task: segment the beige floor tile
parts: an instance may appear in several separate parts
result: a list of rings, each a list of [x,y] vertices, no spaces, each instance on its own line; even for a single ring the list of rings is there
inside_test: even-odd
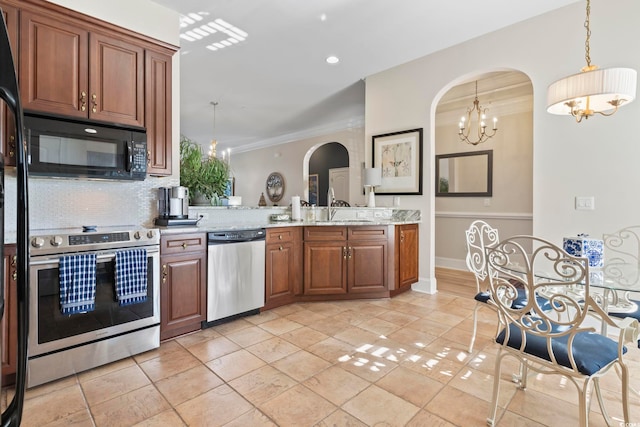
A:
[[[380,338],[379,335],[370,331],[356,326],[346,328],[340,332],[333,335],[335,339],[336,338],[347,343],[352,345],[356,348],[367,344],[372,344]]]
[[[305,326],[302,327],[283,334],[280,337],[290,342],[300,348],[304,349],[325,339],[329,337],[325,334]]]
[[[449,383],[448,385],[466,393],[470,394],[487,402],[491,402],[493,395],[494,376],[480,371],[467,368],[463,368]],[[516,392],[510,377],[501,382],[499,398],[499,407],[506,407],[513,397]]]
[[[265,415],[257,409],[255,409],[244,414],[230,422],[224,425],[224,427],[279,427],[274,423]]]
[[[403,426],[417,414],[420,408],[375,385],[372,385],[343,405],[342,409],[368,425]]]
[[[114,398],[96,405],[91,408],[94,418],[97,427],[104,427],[129,426],[143,421],[167,410],[170,409],[170,405],[155,388],[154,386],[150,385],[145,387]]]
[[[273,310],[267,310],[255,315],[248,316],[243,319],[255,325],[257,325],[277,319],[281,318],[283,317],[279,315]]]
[[[178,414],[173,409],[165,411],[143,421],[135,425],[134,427],[181,427],[186,426]]]
[[[364,423],[359,420],[351,415],[339,409],[315,425],[314,427],[335,427],[339,426],[344,427],[368,427]]]
[[[401,366],[410,369],[434,379],[444,384],[448,383],[465,365],[462,363],[455,362],[449,359],[443,358],[433,354],[423,351],[409,358],[405,361],[401,363]]]
[[[242,415],[252,410],[254,407],[230,387],[225,384],[177,406],[176,410],[189,427],[208,427],[221,426],[232,421]]]
[[[310,303],[306,305],[306,309],[308,310],[326,317],[332,317],[344,311],[349,309],[348,304],[342,304],[339,302],[319,302],[315,303]]]
[[[306,351],[301,350],[274,362],[270,365],[278,369],[297,381],[303,381],[332,365],[325,360]]]
[[[350,324],[344,321],[335,320],[334,318],[326,319],[328,318],[323,318],[319,321],[315,322],[306,325],[312,328],[327,335],[332,336],[342,331],[351,326]]]
[[[370,382],[374,382],[386,375],[398,366],[399,364],[371,354],[356,354],[346,360],[341,360],[338,365],[343,369],[355,374]]]
[[[402,367],[398,367],[375,383],[379,387],[394,394],[399,397],[421,408],[425,406],[445,385],[435,380],[419,374],[412,370]]]
[[[292,313],[287,315],[285,318],[296,323],[307,326],[312,325],[316,325],[325,321],[326,317],[308,310],[302,309],[303,310],[296,311]]]
[[[158,357],[145,361],[139,365],[149,377],[153,381],[157,381],[161,379],[169,377],[192,368],[200,364],[199,360],[188,351],[181,347],[180,350],[165,354],[163,354]]]
[[[430,311],[423,317],[425,318],[437,322],[444,325],[452,326],[456,326],[465,319],[465,316],[461,316],[454,314],[457,311],[443,311],[438,310],[434,311]]]
[[[25,395],[25,400],[55,392],[59,390],[73,386],[79,384],[78,379],[76,375],[72,375],[67,377],[48,383],[35,387],[26,390]],[[14,392],[15,391],[11,389],[7,396],[10,400],[13,396]]]
[[[221,334],[226,336],[227,335],[241,330],[252,326],[254,324],[242,318],[229,322],[220,324],[212,327],[212,329]]]
[[[247,347],[246,349],[268,363],[271,363],[296,352],[300,350],[298,347],[279,337],[275,337]]]
[[[337,366],[333,366],[317,374],[303,383],[304,385],[334,404],[339,406],[359,393],[370,385],[369,382]]]
[[[98,367],[87,371],[82,372],[78,374],[78,379],[82,382],[89,379],[94,378],[117,371],[119,370],[136,366],[136,362],[133,358],[130,357],[104,365]]]
[[[407,423],[406,427],[455,427],[454,425],[447,421],[425,410],[421,410]],[[507,424],[507,426],[514,427],[514,424]]]
[[[305,304],[292,304],[288,305],[285,305],[269,311],[271,311],[278,315],[282,317],[286,317],[294,313],[299,311],[304,310],[304,308]]]
[[[125,368],[87,380],[80,378],[84,394],[90,406],[109,400],[113,398],[143,387],[151,383],[143,371],[136,365]]]
[[[200,365],[188,370],[167,378],[157,381],[155,384],[158,389],[169,402],[174,406],[184,402],[223,384],[223,380],[221,379],[205,366]]]
[[[182,347],[188,348],[196,344],[204,342],[221,336],[221,334],[212,328],[207,328],[202,330],[195,332],[179,337],[175,338],[175,341],[179,343]]]
[[[439,358],[449,360],[453,362],[465,364],[469,362],[473,357],[473,355],[468,353],[468,343],[459,343],[448,340],[447,335],[438,338],[427,345],[424,350],[435,355]]]
[[[207,362],[241,349],[241,347],[237,344],[225,337],[220,336],[216,338],[197,343],[189,347],[188,350],[198,359],[202,362]]]
[[[464,426],[486,426],[486,421],[489,409],[489,404],[485,401],[452,387],[447,386],[426,405],[424,409],[433,414],[455,425]],[[553,425],[572,425],[574,424],[560,424]]]
[[[270,366],[265,366],[229,382],[232,387],[245,398],[255,405],[270,399],[276,396],[297,384],[297,382],[282,372]]]
[[[437,336],[424,332],[406,327],[404,327],[390,334],[388,338],[412,348],[423,350],[426,346],[437,338]]]
[[[260,327],[270,333],[278,336],[291,331],[299,328],[304,325],[286,318],[278,318],[273,320],[258,324]]]
[[[417,316],[400,312],[392,311],[387,312],[377,316],[377,318],[390,322],[399,326],[403,326],[408,324],[420,318]],[[422,307],[418,309],[423,310]]]
[[[307,348],[308,351],[332,363],[337,363],[342,360],[348,358],[355,353],[355,348],[351,345],[331,337],[330,337]]]
[[[246,350],[238,350],[238,351],[225,355],[206,364],[213,372],[225,381],[230,381],[235,378],[239,377],[264,365],[266,363]]]
[[[438,337],[446,333],[452,326],[442,324],[430,319],[425,318],[421,318],[404,326],[407,328],[413,329]]]
[[[23,412],[22,426],[40,426],[67,418],[71,415],[88,409],[80,387],[78,384],[59,389],[47,394],[41,395],[25,400]]]
[[[85,409],[65,417],[56,420],[50,423],[44,424],[39,427],[66,427],[70,426],[77,427],[94,427],[95,425],[92,417],[88,409]],[[24,421],[21,425],[26,427],[28,425]]]
[[[400,329],[400,325],[384,320],[380,318],[373,318],[363,322],[358,325],[358,327],[364,329],[373,333],[379,336],[387,337],[396,331]]]
[[[260,342],[274,337],[274,335],[266,331],[260,327],[252,325],[252,326],[236,331],[226,334],[226,337],[242,347],[246,347]]]
[[[133,359],[139,364],[151,359],[177,351],[182,351],[183,347],[175,340],[171,340],[161,343],[159,348],[152,350],[133,356]]]
[[[564,401],[536,391],[528,388],[526,391],[518,390],[514,395],[507,409],[513,413],[540,423],[544,425],[576,425],[578,417],[578,412],[577,399],[574,405]],[[603,419],[600,415],[592,412],[592,418],[597,419]],[[500,392],[508,392],[507,386],[501,388]],[[541,411],[540,408],[547,408]]]
[[[372,316],[354,309],[350,309],[337,314],[332,318],[337,321],[346,323],[352,326],[356,326],[364,321],[369,320]]]
[[[297,385],[263,404],[259,405],[259,409],[281,426],[312,426],[323,419],[336,410],[335,406],[307,388],[301,385]]]

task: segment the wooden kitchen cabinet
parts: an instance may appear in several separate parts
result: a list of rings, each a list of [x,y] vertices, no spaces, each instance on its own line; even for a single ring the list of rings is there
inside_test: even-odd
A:
[[[395,288],[392,295],[411,289],[411,284],[417,283],[419,274],[419,255],[418,251],[419,245],[419,233],[418,224],[405,224],[395,226]]]
[[[266,252],[265,275],[265,303],[264,310],[273,308],[294,302],[295,296],[302,293],[302,263],[301,259],[302,227],[283,227],[266,229]]]
[[[20,80],[23,109],[28,110],[142,127],[144,123],[144,49],[122,37],[113,37],[97,32],[92,32],[78,21],[57,19],[51,15],[23,9],[20,14]]]
[[[16,162],[15,156],[16,148],[15,119],[7,107],[5,102],[0,102],[0,129],[3,129],[0,133],[0,148],[2,151],[5,165],[15,166]],[[17,73],[18,61],[18,9],[5,3],[0,1],[0,6],[2,9],[9,37],[10,44],[14,60],[14,64]]]
[[[305,227],[304,236],[304,295],[336,295],[343,294],[378,295],[382,296],[387,290],[386,272],[387,264],[387,226],[359,226],[355,227],[333,226],[322,226],[320,227]]]
[[[4,245],[4,274],[3,281],[5,300],[5,309],[0,326],[2,329],[2,351],[1,355],[2,365],[2,385],[14,384],[15,380],[17,357],[17,282],[16,259],[16,245]]]
[[[174,234],[161,236],[160,260],[161,264],[161,313],[160,338],[163,340],[200,329],[202,322],[206,320],[207,283],[206,274],[207,252],[206,254],[207,242],[206,233],[189,233],[187,234]]]
[[[147,156],[148,160],[147,173],[151,175],[171,175],[172,171],[172,69],[172,52],[165,53],[148,50],[145,53],[145,123],[147,131]]]

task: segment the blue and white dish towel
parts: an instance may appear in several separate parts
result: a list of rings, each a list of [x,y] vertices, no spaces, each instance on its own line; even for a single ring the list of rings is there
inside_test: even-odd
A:
[[[82,255],[61,256],[59,263],[60,307],[62,315],[68,315],[92,311],[95,309],[96,277],[96,254],[80,254]]]
[[[120,306],[122,306],[139,303],[145,301],[147,297],[147,253],[146,249],[133,249],[127,250],[117,251],[115,257],[115,285],[116,297]]]

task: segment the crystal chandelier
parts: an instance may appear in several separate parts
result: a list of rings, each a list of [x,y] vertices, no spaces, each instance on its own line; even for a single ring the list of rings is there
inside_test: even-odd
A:
[[[615,113],[621,105],[625,105],[634,100],[636,95],[637,71],[629,68],[616,68],[600,69],[596,66],[591,64],[590,51],[590,0],[587,0],[586,9],[586,18],[584,24],[586,31],[585,54],[586,66],[582,68],[580,73],[569,76],[552,83],[548,89],[547,113],[573,116],[577,122],[581,122],[583,118],[587,119],[594,114],[609,116]]]
[[[486,113],[488,109],[481,106],[479,103],[477,87],[477,80],[475,83],[475,99],[473,102],[473,107],[467,109],[467,114],[460,119],[458,135],[462,141],[475,146],[486,141],[495,135],[497,130],[497,118],[493,117],[493,126],[491,132],[487,134],[486,127]],[[470,138],[471,131],[474,126],[472,126],[472,114],[475,115],[477,122],[475,127],[477,140],[473,136]]]

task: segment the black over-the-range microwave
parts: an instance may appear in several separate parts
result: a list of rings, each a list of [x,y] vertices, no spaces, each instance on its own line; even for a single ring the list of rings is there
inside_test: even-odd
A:
[[[25,113],[24,117],[29,159],[29,174],[35,176],[129,180],[145,180],[147,171],[147,146],[146,133],[143,128],[128,128]]]

